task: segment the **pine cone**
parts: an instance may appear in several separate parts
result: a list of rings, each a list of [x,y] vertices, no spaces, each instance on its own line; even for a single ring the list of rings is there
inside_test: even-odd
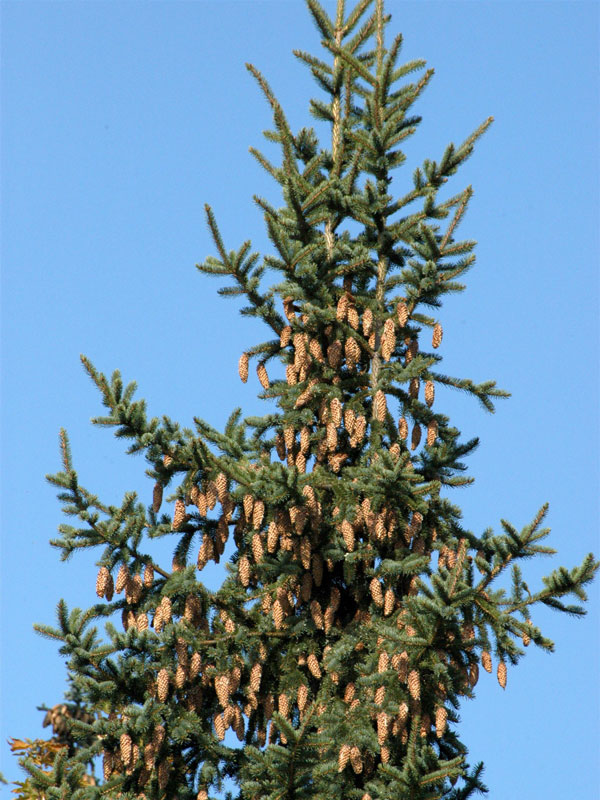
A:
[[[169,687],[169,676],[167,670],[164,668],[159,671],[157,678],[157,697],[160,702],[165,702],[168,695]]]
[[[370,583],[370,589],[371,595],[375,604],[381,608],[384,604],[384,600],[381,585],[378,579],[374,577]]]
[[[108,586],[110,577],[110,573],[106,566],[102,566],[99,571],[97,576],[96,585],[96,594],[101,598],[105,596],[106,590]]]
[[[338,321],[344,321],[347,316],[349,304],[349,300],[348,295],[344,293],[339,299],[337,305],[336,313],[336,317]]]
[[[408,320],[409,313],[407,305],[404,302],[400,302],[397,307],[396,312],[397,310],[397,316],[400,327],[405,327]]]
[[[367,424],[366,419],[363,415],[359,415],[356,419],[353,435],[359,444],[364,438],[366,431]]]
[[[253,505],[252,516],[252,525],[255,530],[261,529],[260,528],[264,518],[265,510],[265,505],[263,501],[258,498]]]
[[[291,340],[292,330],[291,326],[287,325],[282,328],[280,335],[280,347],[283,348],[287,346]]]
[[[129,571],[127,565],[121,565],[121,566],[118,572],[115,586],[115,590],[118,594],[124,589],[126,584],[129,577]]]
[[[491,673],[492,669],[492,660],[489,652],[483,651],[481,655],[481,661],[482,665],[486,672]]]
[[[222,741],[225,737],[226,728],[224,715],[221,713],[214,716],[214,724],[216,735],[219,741]]]
[[[401,439],[406,440],[408,436],[408,425],[406,420],[403,416],[399,421],[398,425],[399,435]]]
[[[321,606],[317,600],[313,600],[310,605],[310,609],[312,618],[315,625],[318,629],[324,629],[324,621],[323,614]]]
[[[429,408],[433,405],[435,395],[435,384],[431,381],[427,381],[425,384],[425,388],[424,392],[425,400]]]
[[[432,420],[428,423],[427,430],[427,435],[426,442],[427,446],[431,446],[434,444],[438,434],[438,424],[436,420]]]
[[[340,340],[336,340],[328,346],[327,351],[327,357],[328,363],[331,368],[336,369],[340,366],[342,359],[342,343]]]
[[[412,431],[411,440],[411,450],[415,450],[418,446],[420,442],[421,438],[421,429],[418,423],[415,423]]]
[[[246,556],[242,556],[238,562],[238,574],[240,582],[244,587],[248,587],[250,580],[251,571],[250,564]]]
[[[155,514],[159,512],[162,503],[163,493],[163,487],[160,482],[156,482],[153,489],[153,494],[152,509]]]
[[[348,369],[353,370],[360,360],[360,347],[357,341],[352,337],[348,337],[345,342],[344,349],[345,356]]]
[[[507,678],[507,670],[505,662],[501,661],[498,664],[497,672],[497,676],[500,686],[504,689],[506,688]]]
[[[283,623],[285,616],[281,602],[278,598],[273,604],[272,609],[273,616],[275,629],[279,630],[283,627]]]
[[[395,596],[394,592],[392,588],[388,588],[385,593],[384,600],[384,615],[389,616],[393,612],[395,605]]]
[[[152,586],[154,579],[154,569],[152,563],[148,562],[145,566],[143,576],[143,584],[146,588],[150,588]]]
[[[414,377],[410,380],[409,387],[409,393],[408,391],[409,398],[414,399],[418,397],[419,388],[420,384],[419,378]]]
[[[136,618],[136,627],[139,633],[148,629],[149,625],[148,618],[147,614],[144,612],[140,612]]]
[[[270,383],[265,365],[261,362],[257,368],[257,374],[259,381],[264,389],[269,389]]]
[[[385,699],[385,695],[386,691],[385,686],[381,686],[376,689],[374,697],[374,701],[376,705],[382,705]]]
[[[384,324],[381,342],[381,350],[384,361],[389,361],[393,353],[396,346],[396,337],[393,319],[388,318]]]
[[[242,353],[239,360],[238,367],[238,371],[242,382],[246,383],[248,379],[248,375],[249,357],[248,353]]]
[[[417,670],[411,670],[408,674],[408,683],[409,693],[411,697],[415,700],[420,700],[420,679],[419,674]]]
[[[443,335],[443,331],[442,327],[440,323],[436,323],[433,330],[432,340],[432,344],[433,348],[438,348],[442,340]]]
[[[186,518],[185,505],[184,501],[182,499],[178,498],[175,503],[175,506],[172,524],[172,529],[176,531],[180,528]]]
[[[298,384],[298,378],[296,370],[294,364],[288,364],[286,367],[286,380],[289,386],[292,386]]]
[[[358,746],[354,745],[350,751],[350,762],[353,770],[355,774],[360,774],[363,769],[363,762],[360,750]]]
[[[371,309],[367,308],[364,312],[362,322],[363,332],[366,337],[370,335],[373,325],[373,314]]]
[[[446,708],[443,706],[437,706],[435,716],[435,720],[436,734],[437,738],[442,738],[446,729],[448,713]]]
[[[378,390],[375,395],[373,403],[373,414],[375,419],[381,422],[385,421],[387,410],[387,404],[385,395],[382,390]]]
[[[378,742],[380,746],[383,745],[388,735],[388,719],[387,715],[383,710],[377,714],[377,728]]]
[[[313,653],[308,656],[307,661],[308,668],[315,678],[320,679],[322,675],[321,671],[316,655]]]
[[[253,665],[250,674],[250,688],[256,693],[258,693],[260,688],[262,673],[262,665],[258,662]]]
[[[346,548],[350,552],[354,551],[355,545],[355,538],[354,529],[351,523],[347,520],[343,520],[341,527],[342,534]]]
[[[351,306],[348,310],[347,316],[347,320],[349,324],[354,330],[358,330],[359,326],[359,315],[357,310],[355,306]]]
[[[318,340],[314,338],[312,338],[309,343],[309,351],[313,358],[320,363],[324,363],[325,360],[321,346]]]
[[[339,751],[338,762],[338,772],[342,772],[345,768],[350,760],[351,748],[349,744],[343,744]]]
[[[405,363],[408,364],[415,358],[418,352],[418,341],[414,339],[405,340],[407,347],[405,357]]]

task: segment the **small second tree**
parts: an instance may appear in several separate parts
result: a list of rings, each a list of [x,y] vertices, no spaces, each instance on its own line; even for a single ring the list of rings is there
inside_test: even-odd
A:
[[[463,460],[478,443],[462,439],[434,398],[438,387],[454,387],[471,395],[490,412],[495,398],[508,396],[492,382],[450,377],[440,370],[442,337],[440,310],[444,295],[464,288],[456,280],[472,266],[474,242],[457,239],[457,230],[472,194],[470,186],[441,201],[437,192],[471,154],[489,118],[459,146],[449,145],[438,161],[425,161],[399,193],[391,193],[392,175],[405,161],[400,144],[418,128],[412,107],[432,77],[420,60],[399,66],[400,34],[386,46],[383,1],[361,0],[348,12],[341,0],[331,19],[316,0],[306,4],[322,36],[323,59],[298,51],[326,96],[310,102],[313,116],[330,124],[331,140],[322,148],[312,128],[293,133],[281,106],[257,68],[249,66],[273,110],[274,128],[265,135],[281,146],[282,162],[274,166],[258,150],[251,151],[282,189],[284,206],[276,208],[257,196],[275,253],[260,259],[248,240],[238,250],[227,250],[210,207],[205,209],[217,252],[198,268],[231,281],[219,294],[246,298],[242,314],[261,318],[270,338],[245,349],[238,364],[241,380],[248,381],[251,363],[272,411],[246,420],[235,410],[222,434],[198,418],[195,430],[183,429],[169,419],[150,419],[116,371],[110,380],[82,359],[109,412],[93,421],[132,441],[129,453],[144,452],[149,465],[149,499],[128,492],[119,506],[107,504],[81,486],[72,465],[66,433],[61,432],[63,470],[50,478],[75,525],[62,525],[55,544],[66,557],[83,546],[100,549],[96,606],[70,612],[61,600],[58,628],[37,627],[62,643],[74,691],[85,712],[67,716],[75,747],[60,750],[51,772],[24,761],[45,798],[215,798],[230,777],[244,800],[385,800],[458,800],[482,789],[480,765],[470,768],[456,727],[461,700],[474,695],[480,669],[495,673],[502,688],[529,642],[551,651],[552,644],[535,625],[534,607],[540,603],[576,615],[582,608],[562,603],[570,593],[581,599],[598,565],[590,554],[578,568],[553,571],[540,590],[530,593],[521,577],[520,560],[552,551],[545,545],[544,506],[521,532],[503,520],[501,534],[469,532],[450,498],[452,488],[469,483]],[[218,563],[233,540],[226,578],[216,592],[202,584],[202,570],[211,559]],[[165,535],[174,541],[172,565],[160,565],[152,553],[152,540]],[[103,760],[103,780],[85,784],[82,775],[99,755]],[[108,622],[103,640],[91,623],[120,613],[123,631]],[[279,274],[278,283],[264,288],[265,270]],[[512,589],[501,588],[506,572],[512,575]]]

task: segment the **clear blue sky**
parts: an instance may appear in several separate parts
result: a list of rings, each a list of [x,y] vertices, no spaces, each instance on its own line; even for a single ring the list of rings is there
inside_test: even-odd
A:
[[[216,297],[217,283],[198,273],[193,265],[214,251],[204,222],[203,203],[212,204],[229,248],[250,237],[258,250],[271,252],[252,193],[279,201],[276,187],[248,153],[249,145],[264,146],[261,131],[270,126],[269,110],[243,63],[251,60],[268,77],[295,128],[311,123],[307,100],[319,92],[291,49],[319,50],[319,38],[300,0],[192,2],[3,2],[2,6],[2,652],[2,771],[12,780],[20,773],[5,744],[7,736],[41,736],[39,705],[62,700],[64,670],[54,645],[32,633],[34,621],[53,623],[57,599],[86,608],[94,602],[95,559],[85,554],[63,565],[48,543],[63,517],[44,474],[59,470],[58,429],[68,428],[81,483],[109,502],[119,502],[124,491],[152,492],[143,460],[124,456],[122,444],[88,422],[102,410],[97,392],[78,363],[83,352],[104,372],[120,368],[126,380],[136,379],[152,414],[167,414],[188,426],[196,414],[220,427],[235,404],[252,414],[260,411],[257,381],[240,384],[235,367],[242,348],[261,339],[257,324],[238,317],[236,303]],[[477,380],[492,378],[514,395],[489,416],[467,397],[439,392],[436,403],[467,436],[481,435],[481,446],[469,461],[475,486],[454,492],[467,526],[477,533],[505,517],[521,528],[547,499],[557,557],[529,567],[529,586],[560,564],[572,566],[598,547],[598,4],[583,2],[388,2],[392,31],[405,33],[404,59],[425,58],[437,74],[417,107],[425,119],[406,149],[409,167],[399,171],[393,189],[401,195],[424,157],[439,158],[449,140],[458,143],[491,113],[496,121],[452,183],[454,191],[472,182],[475,193],[461,233],[479,241],[477,265],[467,276],[468,291],[451,299],[443,310],[445,371]],[[506,692],[484,672],[477,700],[464,706],[462,730],[473,760],[485,759],[492,800],[598,798],[598,583],[591,589],[590,616],[576,621],[542,610],[533,619],[557,644],[552,657],[531,649],[518,668],[509,670]]]

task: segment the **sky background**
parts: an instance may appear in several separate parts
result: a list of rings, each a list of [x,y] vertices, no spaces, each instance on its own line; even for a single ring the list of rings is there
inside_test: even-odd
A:
[[[242,349],[262,339],[260,324],[239,317],[239,302],[216,297],[219,282],[197,272],[194,265],[215,251],[204,220],[203,203],[211,203],[229,249],[251,237],[255,250],[272,252],[253,193],[280,205],[277,187],[247,151],[251,144],[276,158],[276,151],[260,134],[271,125],[268,107],[243,62],[252,61],[269,79],[294,129],[311,124],[307,100],[321,93],[291,50],[297,47],[320,55],[319,35],[300,0],[161,2],[3,2],[2,11],[2,666],[1,771],[13,781],[20,772],[5,739],[45,735],[37,705],[61,702],[65,670],[54,644],[32,632],[33,622],[54,623],[56,602],[63,596],[71,607],[93,605],[97,554],[83,553],[64,564],[48,542],[64,517],[44,474],[59,471],[58,430],[67,427],[81,484],[115,504],[131,488],[150,501],[152,485],[143,459],[125,456],[123,444],[89,422],[102,408],[98,393],[78,362],[82,352],[104,373],[119,367],[126,381],[135,379],[152,415],[167,414],[190,428],[196,414],[220,428],[236,404],[248,414],[261,412],[256,378],[242,386],[235,367]],[[442,308],[444,371],[476,380],[493,379],[513,394],[490,416],[469,397],[440,389],[435,402],[467,437],[479,434],[482,444],[468,462],[476,484],[451,495],[463,509],[465,525],[478,534],[504,517],[522,528],[548,500],[551,543],[560,554],[524,570],[531,588],[558,565],[575,566],[592,549],[598,554],[598,118],[598,3],[579,2],[388,2],[393,17],[388,36],[404,32],[403,60],[424,57],[437,73],[415,109],[425,120],[405,148],[408,165],[398,171],[391,190],[399,196],[410,186],[412,170],[427,157],[438,159],[450,140],[458,144],[490,114],[496,121],[448,187],[453,193],[472,183],[475,193],[460,234],[478,240],[477,265],[466,277],[467,291],[450,299]],[[507,690],[482,671],[476,700],[463,706],[461,730],[473,763],[483,758],[492,800],[598,798],[599,716],[598,688],[599,582],[590,589],[589,616],[578,621],[541,609],[532,618],[557,645],[551,656],[531,648],[517,669],[509,668]]]

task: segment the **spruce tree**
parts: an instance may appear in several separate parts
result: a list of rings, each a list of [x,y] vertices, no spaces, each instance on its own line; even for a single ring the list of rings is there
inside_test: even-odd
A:
[[[263,320],[268,339],[245,348],[238,363],[241,381],[258,380],[271,411],[248,419],[236,408],[222,433],[198,417],[192,431],[166,417],[149,419],[132,383],[126,386],[117,370],[109,380],[82,356],[83,365],[100,391],[107,413],[92,420],[130,441],[128,453],[146,455],[149,496],[127,492],[119,506],[105,503],[78,483],[66,433],[61,430],[62,471],[49,477],[74,524],[61,526],[53,543],[66,559],[79,547],[98,550],[97,603],[84,612],[59,602],[57,627],[37,626],[38,631],[58,641],[68,661],[69,691],[63,721],[69,745],[59,749],[51,772],[26,759],[31,783],[47,798],[215,799],[232,781],[243,800],[405,800],[462,799],[484,790],[481,764],[470,766],[457,724],[461,701],[474,696],[480,669],[495,673],[502,689],[529,642],[548,651],[554,646],[536,625],[534,607],[542,604],[576,616],[585,612],[565,601],[570,594],[582,600],[598,566],[590,553],[576,569],[558,568],[532,593],[523,580],[520,561],[554,551],[546,545],[545,504],[521,531],[503,519],[501,532],[475,534],[464,526],[451,489],[471,483],[464,462],[479,440],[464,441],[434,399],[440,385],[467,392],[491,413],[495,399],[509,396],[492,381],[449,376],[442,371],[442,296],[464,288],[457,279],[474,264],[474,242],[456,237],[472,193],[470,186],[443,200],[437,194],[468,157],[492,120],[485,120],[458,148],[450,143],[438,161],[427,160],[407,179],[401,142],[416,132],[420,119],[411,109],[433,76],[421,60],[399,65],[402,36],[387,37],[383,0],[360,0],[351,9],[339,0],[334,19],[314,0],[305,1],[323,39],[321,57],[295,50],[325,95],[310,102],[313,117],[330,125],[331,140],[320,144],[312,127],[292,132],[282,107],[257,67],[248,65],[272,109],[274,125],[264,136],[282,148],[279,165],[250,150],[281,188],[284,204],[278,208],[256,196],[275,254],[259,256],[248,241],[230,251],[223,242],[213,209],[205,210],[217,253],[198,265],[202,273],[230,279],[220,295],[245,298],[242,314]],[[201,572],[210,560],[219,563],[230,540],[234,544],[221,587],[210,592]],[[152,541],[167,535],[174,546],[172,564],[158,563]],[[103,775],[94,783],[84,776],[101,757]],[[105,619],[105,637],[94,626]],[[397,192],[392,177],[405,182]],[[121,616],[122,629],[109,620]]]

